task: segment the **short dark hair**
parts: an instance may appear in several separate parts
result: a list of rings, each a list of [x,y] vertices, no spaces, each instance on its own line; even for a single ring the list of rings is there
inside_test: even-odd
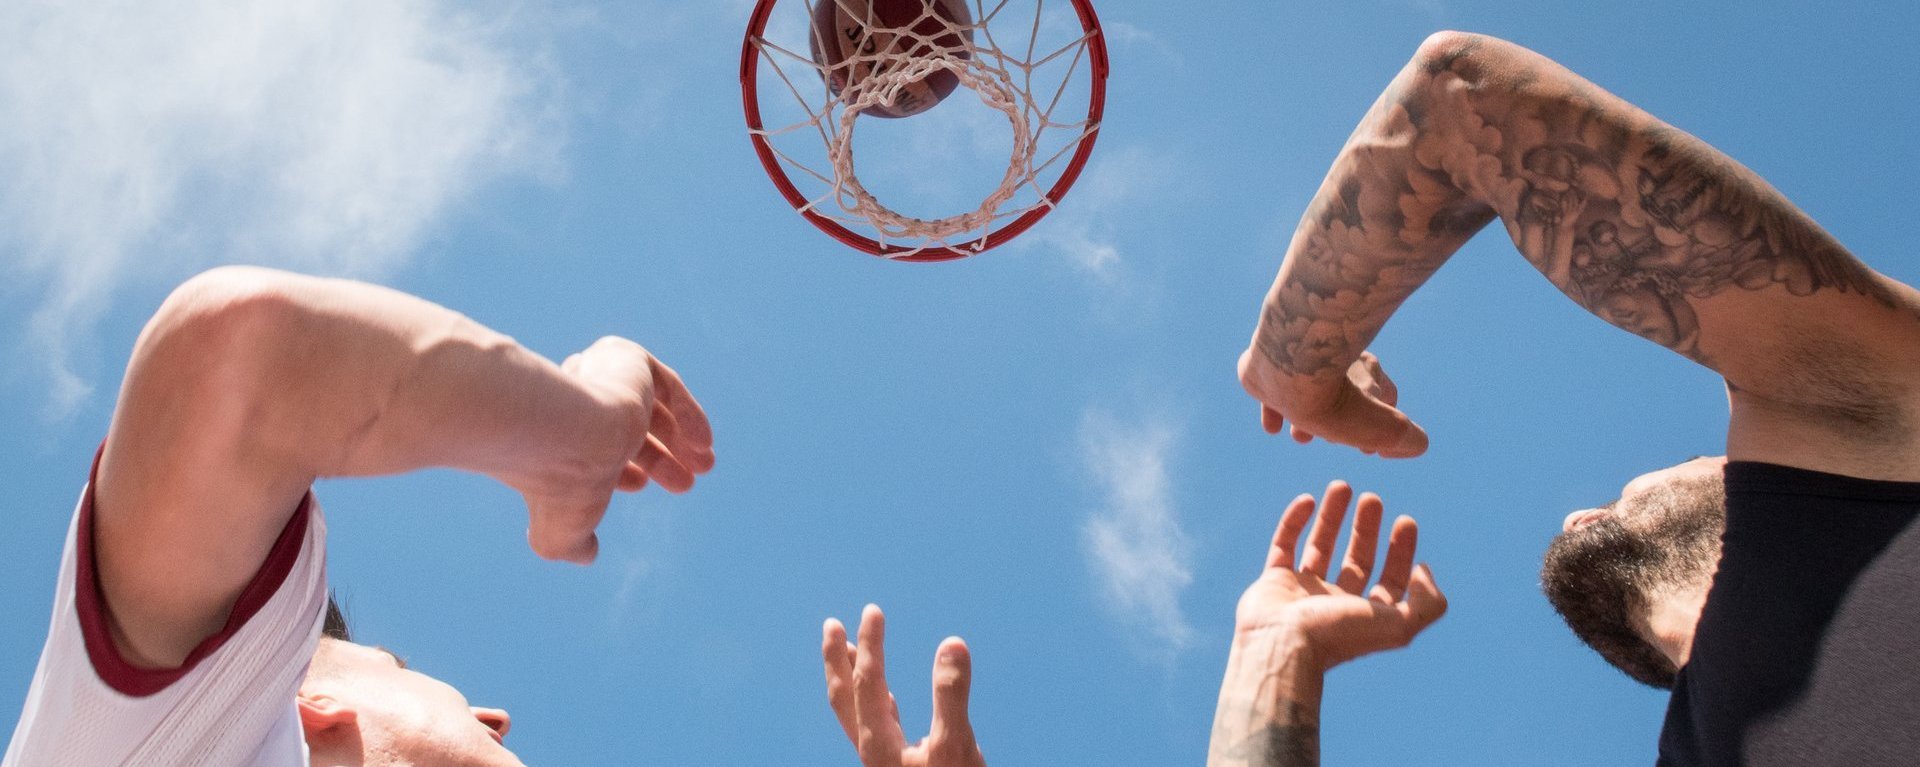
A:
[[[344,613],[335,599],[329,595],[326,607],[325,617],[323,623],[321,636],[347,642],[352,642],[350,629]]]

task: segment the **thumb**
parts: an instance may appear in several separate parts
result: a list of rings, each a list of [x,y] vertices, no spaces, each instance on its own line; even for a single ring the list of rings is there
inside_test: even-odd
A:
[[[951,637],[942,642],[937,652],[933,672],[933,719],[927,740],[938,747],[967,748],[973,743],[973,735],[968,717],[968,700],[970,688],[971,668],[970,652],[965,642],[957,637]]]
[[[530,521],[527,536],[530,548],[543,559],[564,561],[583,565],[592,563],[597,556],[599,545],[594,531],[606,512],[609,497],[597,503],[568,508],[557,508],[528,497]]]
[[[1423,630],[1444,615],[1448,608],[1448,600],[1437,584],[1429,567],[1424,563],[1414,569],[1405,604],[1407,612],[1413,623],[1415,634]]]
[[[1400,410],[1368,395],[1348,381],[1329,420],[1342,425],[1337,431],[1321,428],[1318,435],[1364,450],[1374,451],[1387,458],[1409,458],[1424,454],[1428,446],[1427,434]]]

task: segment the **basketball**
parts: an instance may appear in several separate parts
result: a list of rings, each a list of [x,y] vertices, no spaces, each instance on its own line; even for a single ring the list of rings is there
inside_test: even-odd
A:
[[[814,0],[810,51],[836,97],[846,88],[922,58],[944,56],[970,58],[971,19],[966,0]],[[956,89],[960,79],[951,71],[940,69],[902,88],[891,104],[877,103],[864,109],[862,114],[888,118],[910,117],[932,108]]]

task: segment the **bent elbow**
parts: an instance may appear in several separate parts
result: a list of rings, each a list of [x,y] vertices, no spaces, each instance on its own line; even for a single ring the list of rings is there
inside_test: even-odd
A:
[[[296,305],[280,285],[282,274],[270,270],[251,267],[225,266],[205,271],[185,281],[172,292],[149,321],[136,345],[136,360],[145,352],[166,352],[152,361],[165,364],[200,365],[246,355],[248,347],[270,342],[272,335],[285,331]]]
[[[1485,85],[1493,73],[1519,66],[1523,48],[1511,42],[1483,34],[1446,30],[1431,34],[1417,48],[1413,57],[1413,65],[1430,77],[1449,72],[1475,87]]]
[[[208,270],[182,283],[162,303],[136,341],[123,388],[123,407],[147,403],[167,403],[177,417],[198,419],[209,427],[227,419],[218,416],[243,416],[250,396],[268,376],[273,352],[295,327],[298,305],[282,287],[283,275],[268,269],[226,266]]]
[[[1426,37],[1418,47],[1414,55],[1414,60],[1425,63],[1449,61],[1470,54],[1495,38],[1480,34],[1451,30],[1441,30],[1433,33]]]

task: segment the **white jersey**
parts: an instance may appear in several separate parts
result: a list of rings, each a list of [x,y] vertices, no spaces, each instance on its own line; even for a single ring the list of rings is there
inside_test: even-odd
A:
[[[295,701],[323,621],[327,597],[324,518],[309,494],[238,601],[226,626],[195,649],[180,669],[159,671],[135,668],[121,658],[112,641],[94,571],[91,540],[93,486],[90,482],[76,511],[65,546],[48,637],[20,719],[0,767],[227,765],[306,767],[308,759]]]

